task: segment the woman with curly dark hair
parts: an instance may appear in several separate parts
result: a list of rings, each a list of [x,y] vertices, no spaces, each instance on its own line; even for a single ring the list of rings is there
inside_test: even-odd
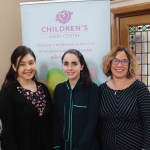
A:
[[[104,73],[107,77],[111,77],[111,79],[104,83],[99,86],[101,98],[100,99],[100,108],[99,113],[100,111],[101,124],[100,141],[103,150],[149,150],[150,148],[150,93],[148,89],[144,83],[136,79],[137,64],[134,56],[129,50],[122,46],[118,46],[108,53],[103,59],[102,68]]]

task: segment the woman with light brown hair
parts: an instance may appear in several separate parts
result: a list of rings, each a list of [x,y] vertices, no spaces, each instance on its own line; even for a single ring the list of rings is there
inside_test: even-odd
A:
[[[144,83],[136,79],[137,65],[134,55],[128,50],[122,46],[116,47],[105,56],[104,55],[102,66],[103,71],[106,76],[111,78],[110,80],[104,83],[99,86],[101,98],[100,101],[100,110],[101,126],[100,139],[101,145],[103,150],[143,150],[141,149],[150,150],[150,94],[148,89]]]

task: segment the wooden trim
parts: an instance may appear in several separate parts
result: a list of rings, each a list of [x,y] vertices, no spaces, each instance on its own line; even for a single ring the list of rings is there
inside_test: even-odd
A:
[[[122,17],[126,17],[139,15],[146,14],[150,13],[150,2],[146,2],[148,3],[139,4],[128,6],[121,7],[117,8],[114,8],[110,10],[111,28],[111,48],[112,48],[119,45],[120,43],[120,39],[119,41],[120,37],[119,28],[120,24],[119,24],[121,16]]]
[[[111,48],[116,46],[119,45],[119,37],[118,39],[119,35],[119,29],[118,31],[119,27],[119,18],[112,13],[110,14],[111,18]]]
[[[116,15],[119,15],[128,13],[139,12],[144,11],[145,13],[146,10],[150,10],[150,2],[146,2],[148,3],[139,4],[128,6],[126,6],[118,8],[111,9],[111,12]]]

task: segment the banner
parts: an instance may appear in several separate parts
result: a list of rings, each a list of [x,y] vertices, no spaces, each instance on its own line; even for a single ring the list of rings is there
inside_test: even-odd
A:
[[[22,33],[23,45],[30,47],[34,52],[37,58],[37,74],[39,78],[47,82],[49,88],[52,95],[55,87],[59,82],[64,82],[67,78],[62,70],[61,58],[64,52],[70,49],[76,49],[80,51],[83,55],[85,59],[89,69],[91,75],[92,81],[99,85],[109,79],[105,76],[102,71],[101,66],[103,56],[110,51],[110,0],[93,0],[89,1],[53,1],[26,3],[20,3],[21,11]]]

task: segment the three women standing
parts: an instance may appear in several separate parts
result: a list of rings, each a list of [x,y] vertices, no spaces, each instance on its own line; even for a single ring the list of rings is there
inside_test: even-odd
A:
[[[72,49],[65,52],[62,58],[63,69],[68,78],[68,81],[57,85],[54,92],[54,106],[52,118],[52,122],[53,138],[51,139],[50,123],[51,105],[51,100],[48,88],[43,84],[37,81],[35,76],[36,70],[36,58],[33,52],[28,48],[24,46],[20,46],[16,48],[11,57],[11,66],[6,76],[0,95],[0,118],[2,121],[3,126],[2,137],[2,150],[8,150],[12,149],[17,150],[51,150],[51,140],[53,140],[53,149],[68,150],[99,150],[99,148],[96,136],[96,128],[99,109],[101,120],[101,144],[103,150],[146,150],[150,149],[150,94],[147,87],[141,82],[135,79],[137,64],[131,52],[123,47],[117,47],[104,57],[103,62],[103,70],[106,76],[111,76],[111,80],[100,85],[99,87],[101,97],[99,97],[99,91],[97,86],[91,81],[89,72],[84,58],[80,52]]]
[[[63,150],[99,150],[99,148],[96,136],[96,129],[98,116],[99,102],[99,91],[97,85],[91,81],[89,72],[86,63],[82,54],[76,50],[73,49],[66,51],[62,57],[62,61],[63,69],[68,78],[68,81],[61,83],[57,85],[54,91],[54,107],[52,120],[53,134],[53,148]]]

